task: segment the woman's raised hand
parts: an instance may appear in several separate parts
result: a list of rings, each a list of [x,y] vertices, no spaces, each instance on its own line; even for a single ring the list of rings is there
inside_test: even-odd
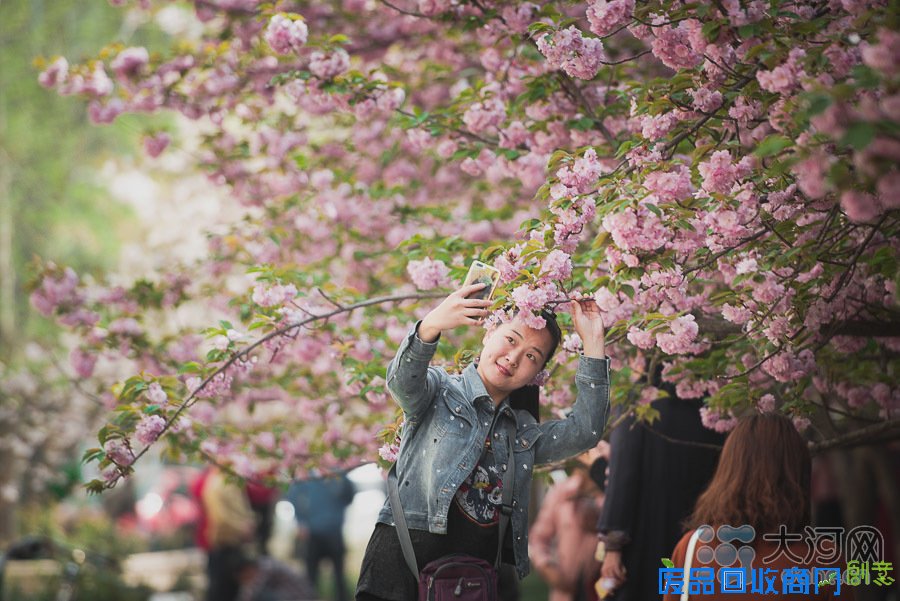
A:
[[[442,331],[465,325],[478,325],[491,313],[488,309],[493,301],[465,297],[484,288],[487,284],[481,283],[476,283],[464,287],[452,293],[426,316],[420,324],[417,333],[419,338],[425,342],[435,342]]]
[[[605,348],[605,332],[603,322],[598,305],[592,300],[582,300],[571,303],[571,313],[576,332],[582,340],[585,356],[595,358],[602,358],[606,357]]]

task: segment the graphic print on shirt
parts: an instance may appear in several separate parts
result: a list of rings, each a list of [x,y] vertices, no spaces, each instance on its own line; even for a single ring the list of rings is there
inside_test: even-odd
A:
[[[493,459],[493,453],[486,452],[480,461],[456,492],[454,500],[461,511],[469,520],[480,526],[491,526],[499,523],[500,509],[502,502],[502,480]]]

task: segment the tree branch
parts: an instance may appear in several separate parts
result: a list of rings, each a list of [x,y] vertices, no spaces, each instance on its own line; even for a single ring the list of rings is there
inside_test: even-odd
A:
[[[231,356],[228,360],[203,380],[200,385],[183,400],[177,409],[167,421],[157,439],[161,438],[190,406],[197,400],[197,395],[219,375],[223,373],[237,362],[246,358],[255,350],[268,341],[280,336],[287,335],[310,323],[321,320],[326,320],[339,314],[351,312],[356,309],[392,302],[400,302],[408,300],[422,300],[444,297],[447,292],[434,292],[378,297],[350,305],[342,306],[326,313],[311,316],[298,322],[287,325],[272,331],[240,351]],[[144,447],[127,466],[115,464],[120,468],[120,473],[133,467],[136,462],[151,448],[152,444]],[[113,488],[118,479],[106,483],[103,488],[109,489]]]
[[[818,454],[838,448],[844,449],[877,444],[900,438],[900,420],[892,420],[866,427],[823,441],[809,443],[809,449],[812,454]]]

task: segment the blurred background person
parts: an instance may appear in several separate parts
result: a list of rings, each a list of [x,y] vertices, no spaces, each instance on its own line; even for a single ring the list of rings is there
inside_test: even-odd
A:
[[[334,574],[334,601],[348,601],[348,593],[344,570],[344,561],[346,550],[343,534],[343,526],[347,507],[352,501],[355,494],[355,488],[345,473],[295,481],[288,490],[287,498],[294,506],[301,552],[306,565],[308,576],[314,587],[318,589],[319,583],[320,566],[323,560],[330,561]]]
[[[601,583],[610,594],[605,598],[617,601],[645,601],[658,598],[658,568],[662,567],[661,558],[667,557],[683,532],[683,522],[690,514],[697,498],[707,485],[715,469],[724,436],[703,426],[699,412],[703,401],[678,399],[673,386],[662,384],[657,386],[669,393],[668,397],[655,400],[653,405],[661,414],[652,424],[640,423],[630,416],[622,421],[610,434],[610,465],[603,509],[597,526],[605,551],[601,571]],[[614,424],[619,418],[615,409],[609,423]]]
[[[722,552],[718,532],[720,526],[752,526],[755,532],[750,542],[729,541],[735,549],[750,546],[755,552],[752,561],[747,561],[743,552],[725,553],[725,558],[740,567],[774,569],[778,574],[774,587],[778,594],[782,593],[781,576],[783,570],[797,567],[806,569],[832,567],[839,567],[844,576],[841,554],[825,541],[811,545],[805,541],[786,541],[770,542],[763,539],[763,534],[776,534],[784,527],[787,533],[800,534],[811,522],[811,460],[807,445],[789,418],[778,414],[759,414],[742,418],[726,440],[717,469],[708,487],[699,498],[688,523],[689,529],[674,548],[672,560],[676,567],[684,567],[689,543],[694,532],[701,527],[708,533],[695,546],[690,568],[710,567],[718,574],[720,563],[715,559],[704,564],[699,561],[698,554],[719,558]],[[838,597],[836,585],[810,586],[810,593],[792,592],[791,598],[802,600],[854,599],[854,587],[842,586]],[[703,599],[714,601],[752,601],[762,595],[748,593],[744,594],[718,593],[702,595]],[[679,601],[681,594],[667,592],[664,601]],[[810,582],[825,580],[828,576],[822,575],[817,579],[811,577]],[[833,560],[825,555],[835,555]]]
[[[268,556],[254,557],[248,554],[242,561],[239,572],[239,579],[241,584],[240,591],[237,601],[315,601],[318,596],[307,578],[285,563]]]
[[[206,527],[205,538],[208,545],[208,565],[207,569],[208,581],[206,601],[235,601],[240,589],[239,570],[244,561],[245,553],[253,545],[256,522],[245,489],[236,483],[229,480],[227,474],[219,468],[214,466],[210,470],[202,486],[201,495],[203,510],[206,517]]]
[[[602,441],[597,447],[579,456],[571,463],[569,476],[551,487],[543,501],[529,538],[529,555],[535,569],[550,587],[549,601],[586,601],[597,598],[593,591],[593,585],[599,575],[600,565],[593,556],[597,541],[595,528],[603,503],[604,472],[609,454],[609,444]],[[591,477],[595,474],[599,475],[598,481]]]

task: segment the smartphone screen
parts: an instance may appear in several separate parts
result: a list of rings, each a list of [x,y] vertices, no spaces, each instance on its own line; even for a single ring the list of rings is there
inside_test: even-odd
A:
[[[479,261],[473,261],[470,267],[463,286],[478,283],[484,283],[486,287],[471,294],[467,298],[475,298],[485,300],[489,300],[492,296],[495,289],[499,281],[500,272],[495,268]]]

